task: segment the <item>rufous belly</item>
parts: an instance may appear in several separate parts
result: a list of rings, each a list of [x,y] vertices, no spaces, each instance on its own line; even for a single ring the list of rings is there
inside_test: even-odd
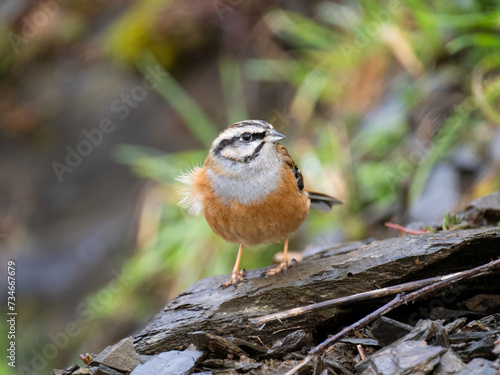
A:
[[[286,179],[276,191],[269,194],[261,201],[250,204],[243,204],[233,200],[228,204],[224,204],[217,198],[215,193],[207,185],[204,190],[204,215],[211,229],[218,235],[229,242],[251,245],[273,242],[281,239],[298,229],[308,213],[310,201],[304,192],[298,190],[294,180],[290,174],[290,179]],[[285,173],[292,173],[287,170]]]

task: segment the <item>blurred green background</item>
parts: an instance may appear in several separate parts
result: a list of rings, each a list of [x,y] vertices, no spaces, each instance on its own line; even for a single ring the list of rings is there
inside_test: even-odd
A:
[[[500,6],[495,0],[375,1],[279,1],[263,2],[183,0],[103,1],[55,0],[7,0],[0,4],[0,231],[1,279],[6,279],[7,259],[15,259],[17,271],[17,369],[9,368],[3,355],[0,362],[8,374],[42,374],[79,362],[78,353],[100,352],[105,346],[138,331],[170,299],[202,277],[230,273],[238,247],[213,235],[202,217],[191,217],[177,207],[179,185],[174,177],[202,163],[217,132],[234,122],[250,118],[267,120],[288,137],[282,142],[302,169],[307,187],[336,196],[347,203],[329,214],[313,212],[291,240],[292,251],[344,241],[398,235],[383,226],[388,221],[403,224],[417,221],[425,225],[465,206],[470,200],[499,189],[500,143],[499,81],[500,55]],[[244,252],[242,266],[250,269],[269,265],[282,244],[273,244]],[[2,321],[2,344],[8,326]]]

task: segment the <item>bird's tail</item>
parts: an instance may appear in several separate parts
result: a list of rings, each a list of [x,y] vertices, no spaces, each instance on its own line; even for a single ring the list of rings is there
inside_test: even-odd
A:
[[[314,192],[309,191],[305,191],[307,195],[311,202],[311,207],[323,211],[327,212],[331,210],[334,205],[343,204],[343,202],[335,198],[325,194]]]

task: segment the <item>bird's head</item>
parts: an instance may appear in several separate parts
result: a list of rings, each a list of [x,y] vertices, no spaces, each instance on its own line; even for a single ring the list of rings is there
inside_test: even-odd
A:
[[[210,152],[211,157],[218,163],[237,166],[234,163],[246,165],[249,168],[259,168],[269,158],[277,154],[275,144],[286,137],[273,129],[272,125],[262,120],[246,120],[234,124],[225,129],[214,141],[211,147]]]

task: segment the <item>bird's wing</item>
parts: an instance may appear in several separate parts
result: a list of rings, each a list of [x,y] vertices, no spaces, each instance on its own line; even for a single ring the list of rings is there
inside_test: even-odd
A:
[[[304,185],[303,178],[302,174],[300,170],[289,154],[286,148],[280,144],[276,144],[276,146],[278,153],[282,155],[283,159],[286,164],[290,169],[294,175],[295,176],[298,190],[301,191],[304,189]]]
[[[304,191],[310,200],[311,202],[311,207],[323,211],[327,212],[331,210],[334,205],[343,204],[343,202],[335,198],[325,194],[304,190],[304,185],[302,173],[298,167],[289,154],[286,148],[280,144],[276,144],[277,150],[282,156],[284,161],[290,169],[296,178],[297,184],[299,191]]]

